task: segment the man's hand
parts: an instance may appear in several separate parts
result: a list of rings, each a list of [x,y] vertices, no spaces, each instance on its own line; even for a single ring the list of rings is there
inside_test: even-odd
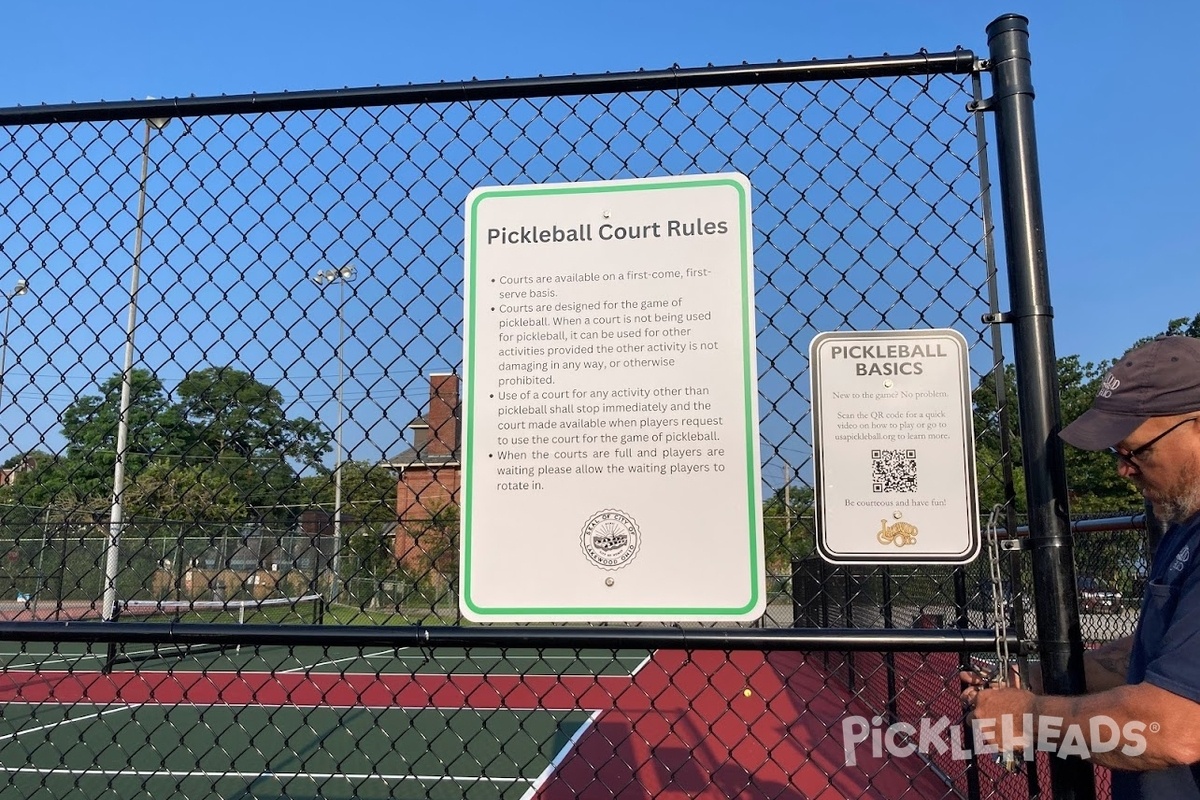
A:
[[[979,689],[1006,685],[1016,687],[1022,687],[1022,682],[1019,666],[1015,663],[1010,663],[1008,670],[1007,683],[996,683],[999,676],[993,673],[982,671],[978,669],[966,670],[959,673],[960,680],[966,689],[974,688]],[[964,702],[967,700],[964,689]]]
[[[1034,694],[1022,688],[990,684],[988,678],[976,671],[962,671],[959,676],[965,687],[961,693],[961,699],[968,712],[967,720],[973,727],[977,735],[984,739],[979,743],[993,746],[1002,751],[1017,751],[1033,746],[1032,731],[1024,731],[1025,714],[1033,714],[1036,699]]]

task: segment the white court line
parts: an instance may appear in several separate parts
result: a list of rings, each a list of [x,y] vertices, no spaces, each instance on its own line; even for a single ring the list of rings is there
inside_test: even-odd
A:
[[[358,655],[335,659],[320,661],[313,664],[285,670],[281,670],[275,671],[279,674],[285,674],[311,671],[320,667],[333,665],[344,662],[357,660],[361,658],[372,658],[385,656],[389,656],[394,653],[398,655],[402,651],[411,649],[406,647],[398,649],[391,649],[367,655]]]
[[[83,652],[72,656],[63,655],[57,658],[31,661],[27,663],[10,663],[6,661],[2,664],[4,670],[27,670],[36,671],[41,667],[51,664],[57,664],[78,663],[86,661],[107,661],[107,654],[92,652]],[[124,655],[131,657],[138,657],[155,653],[154,647],[142,650],[123,651]],[[0,659],[16,658],[20,656],[28,658],[35,658],[36,654],[13,652],[15,653],[0,653]]]
[[[535,779],[530,787],[520,800],[532,800],[545,782],[549,779],[586,731],[590,730],[603,711],[597,710],[591,714],[586,722],[580,726],[568,741],[555,756],[539,776]]]
[[[306,672],[317,668],[360,659],[368,659],[398,656],[402,652],[414,649],[410,647],[391,649],[374,653],[351,656],[343,658],[320,661],[310,665],[284,670],[274,670],[278,674],[286,674]],[[480,673],[443,673],[447,674],[466,674],[470,675],[483,674],[489,677],[511,678],[538,677],[563,677],[561,672],[539,673],[528,671],[513,673],[494,672]],[[545,661],[556,660],[577,661],[585,666],[587,662],[572,656],[545,656],[538,659]],[[644,666],[649,662],[652,656],[648,654],[634,669],[629,676],[634,676]],[[429,661],[436,664],[439,660],[435,658],[424,658],[423,663]],[[457,663],[463,659],[456,657],[452,660]],[[371,673],[348,673],[352,674],[373,674]]]
[[[35,671],[40,667],[52,664],[60,664],[77,663],[82,661],[99,659],[102,657],[84,653],[74,657],[63,657],[33,661],[26,663],[10,663],[7,658],[14,658],[20,655],[28,657],[29,653],[24,654],[0,654],[0,659],[5,659],[3,667],[4,671],[21,670],[28,670]]]
[[[257,771],[157,770],[120,769],[116,770],[56,768],[8,767],[0,764],[0,773],[16,774],[59,775],[74,777],[86,776],[119,777],[166,777],[174,779],[193,777],[214,780],[229,778],[248,780],[271,778],[286,782],[301,779],[324,781],[339,779],[353,781],[380,780],[394,782],[412,781],[435,782],[451,781],[465,783],[481,783],[504,784],[531,783],[528,777],[506,777],[357,773],[336,773]]]
[[[636,677],[639,672],[652,660],[654,654],[651,652],[634,668],[630,674],[630,678]]]
[[[405,647],[398,650],[391,649],[374,653],[327,660],[284,670],[255,670],[250,672],[270,672],[274,674],[290,674],[307,672],[322,667],[360,659],[394,658],[396,654],[413,648]],[[77,664],[81,662],[106,660],[106,656],[93,653],[83,653],[76,656],[20,663],[3,663],[3,671],[39,671],[49,665],[58,664]],[[470,675],[485,674],[490,677],[509,678],[548,677],[565,677],[561,672],[540,673],[529,671],[510,673],[497,672],[477,673],[461,673]],[[150,666],[137,670],[142,673],[180,672],[202,671],[206,674],[236,673],[240,675],[247,674],[248,670],[181,670],[174,666],[156,668]],[[652,658],[652,654],[647,656],[627,675],[617,675],[609,677],[634,677]],[[572,656],[544,656],[539,660],[577,661],[585,666],[588,662]],[[126,651],[126,655],[134,658],[155,653],[153,648],[143,650]],[[0,659],[30,654],[0,653]],[[438,658],[424,658],[423,662],[438,663]],[[376,673],[364,672],[351,674],[371,675]],[[456,657],[452,660],[457,663],[463,660]],[[427,674],[460,674],[435,672]],[[169,659],[172,654],[168,653],[163,657]]]
[[[132,704],[78,717],[69,717],[56,722],[31,728],[22,729],[10,734],[0,736],[0,741],[14,740],[23,735],[60,727],[70,724],[94,718],[98,719],[109,714],[137,709],[143,704]]]
[[[522,797],[521,800],[532,800],[544,784],[553,774],[582,737],[586,731],[590,730],[603,712],[603,709],[597,709],[591,714],[586,722],[578,728],[571,738],[555,756]],[[653,659],[653,650],[633,669],[629,676],[632,679]]]

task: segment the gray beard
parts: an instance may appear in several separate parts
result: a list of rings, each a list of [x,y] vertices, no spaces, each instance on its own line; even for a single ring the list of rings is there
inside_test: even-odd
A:
[[[1165,527],[1184,522],[1200,510],[1200,485],[1193,484],[1189,489],[1174,496],[1153,504],[1154,514]]]

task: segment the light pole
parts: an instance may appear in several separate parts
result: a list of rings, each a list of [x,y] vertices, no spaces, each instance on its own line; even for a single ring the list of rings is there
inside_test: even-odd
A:
[[[0,410],[3,410],[3,392],[8,345],[10,317],[13,299],[28,293],[28,286],[26,280],[19,279],[7,297],[3,330],[3,340],[0,344]]]
[[[337,356],[338,367],[336,445],[334,481],[335,487],[334,512],[334,538],[332,558],[332,576],[330,592],[330,604],[337,600],[339,592],[340,565],[342,544],[342,485],[344,386],[343,370],[344,318],[345,283],[355,277],[355,268],[352,264],[318,271],[313,276],[313,281],[323,290],[329,285],[337,281],[339,288],[339,296],[337,306],[338,329]]]
[[[110,526],[106,552],[102,615],[104,621],[115,621],[117,593],[116,583],[119,567],[119,545],[123,522],[123,500],[132,388],[132,378],[137,318],[137,298],[140,280],[140,270],[149,165],[149,154],[152,131],[164,129],[169,120],[165,118],[146,118],[142,151],[142,164],[136,217],[132,264],[130,275],[130,291],[125,349],[113,479],[113,498],[110,516]]]

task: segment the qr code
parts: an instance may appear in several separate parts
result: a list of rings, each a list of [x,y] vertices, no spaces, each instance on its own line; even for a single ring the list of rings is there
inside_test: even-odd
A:
[[[871,451],[872,465],[872,483],[874,492],[917,492],[917,470],[916,449],[900,450],[889,450],[875,449]]]

